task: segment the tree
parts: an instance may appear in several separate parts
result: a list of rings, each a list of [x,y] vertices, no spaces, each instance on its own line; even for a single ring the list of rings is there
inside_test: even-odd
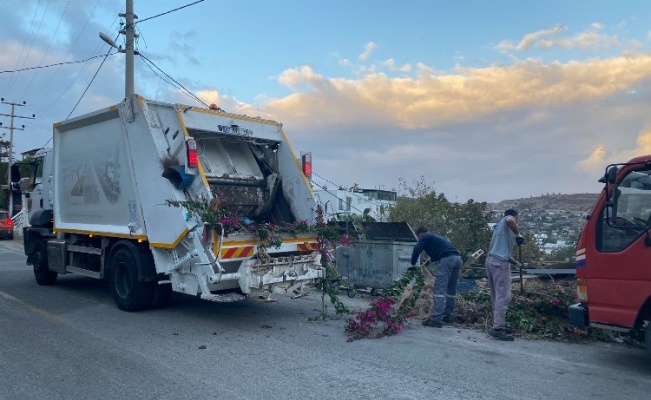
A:
[[[396,204],[390,211],[389,221],[405,221],[413,228],[424,226],[433,232],[448,237],[466,260],[470,253],[480,249],[486,252],[490,236],[490,231],[488,227],[488,221],[490,216],[486,211],[486,202],[476,202],[472,199],[465,203],[450,203],[444,194],[436,192],[433,184],[428,184],[422,177],[410,184],[401,178],[398,192],[399,196]]]

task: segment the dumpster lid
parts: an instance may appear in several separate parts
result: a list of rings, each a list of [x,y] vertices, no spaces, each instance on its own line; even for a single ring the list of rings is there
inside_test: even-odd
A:
[[[364,222],[363,226],[365,233],[366,239],[371,240],[385,240],[411,242],[417,242],[417,238],[411,227],[405,222]]]

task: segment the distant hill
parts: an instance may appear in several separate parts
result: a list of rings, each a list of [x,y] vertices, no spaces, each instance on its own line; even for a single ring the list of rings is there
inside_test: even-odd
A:
[[[582,212],[587,213],[592,207],[599,195],[598,193],[582,193],[578,194],[553,194],[526,198],[505,200],[495,203],[488,203],[488,210],[504,210],[513,208],[519,211],[556,210],[561,210],[573,212]]]
[[[526,198],[506,200],[487,204],[487,211],[499,211],[492,215],[491,222],[498,222],[502,215],[501,211],[511,208],[517,209],[519,215],[518,223],[521,229],[536,234],[545,234],[549,238],[567,240],[576,240],[581,229],[585,222],[585,217],[590,211],[600,194],[594,193],[582,193],[580,194],[553,194]]]

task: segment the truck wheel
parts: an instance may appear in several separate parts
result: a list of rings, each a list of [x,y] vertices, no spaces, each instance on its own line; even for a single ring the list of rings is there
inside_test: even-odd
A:
[[[651,324],[649,324],[646,329],[645,334],[645,342],[647,354],[651,357]]]
[[[114,299],[119,309],[126,311],[138,311],[148,307],[152,301],[155,282],[140,282],[138,279],[140,264],[140,259],[139,255],[134,253],[138,249],[131,249],[130,246],[120,246],[112,255],[110,263],[111,291]]]
[[[172,284],[155,284],[151,298],[150,308],[161,308],[166,307],[170,303],[172,292]]]
[[[36,244],[36,251],[33,257],[33,268],[35,279],[39,285],[48,286],[54,284],[58,276],[57,272],[49,270],[48,265],[47,250],[45,242],[43,240],[39,240]]]

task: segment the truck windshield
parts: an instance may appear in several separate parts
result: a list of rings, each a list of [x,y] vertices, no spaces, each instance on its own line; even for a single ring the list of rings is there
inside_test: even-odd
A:
[[[598,236],[597,241],[599,250],[606,251],[621,251],[651,227],[651,170],[641,170],[628,173],[613,190],[611,197],[612,208],[610,212],[602,212],[600,224],[602,228],[597,231]]]
[[[33,173],[34,185],[38,185],[42,182],[43,168],[43,158],[37,158],[35,167],[32,173]]]

